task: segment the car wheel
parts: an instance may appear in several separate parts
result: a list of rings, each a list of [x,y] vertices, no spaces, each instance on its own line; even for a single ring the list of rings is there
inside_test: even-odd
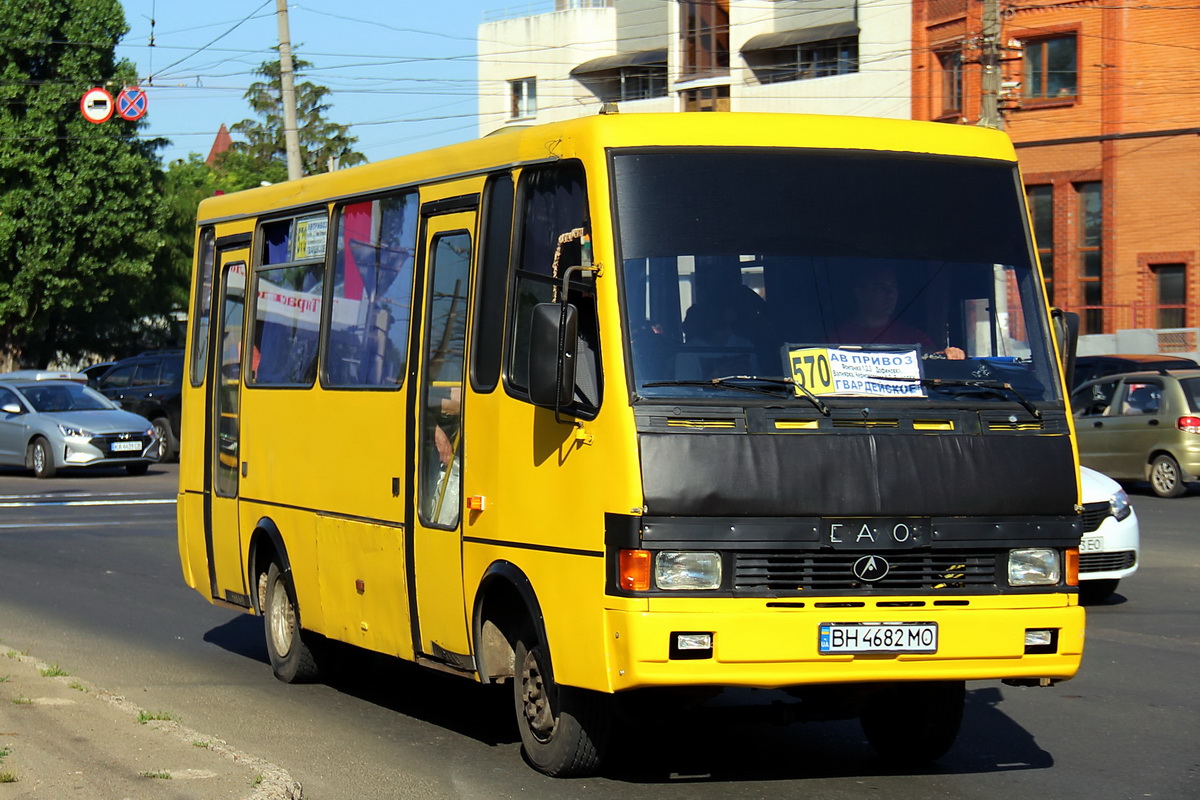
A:
[[[1106,600],[1116,591],[1120,579],[1102,579],[1096,580],[1081,581],[1079,587],[1080,600],[1086,604],[1097,604]]]
[[[550,667],[548,648],[530,632],[519,635],[515,648],[514,705],[524,756],[534,768],[552,777],[580,777],[594,774],[601,764],[607,746],[611,724],[609,698],[599,693],[559,685],[554,681]]]
[[[175,443],[168,420],[162,416],[152,420],[152,425],[158,440],[158,446],[155,455],[157,461],[164,463],[174,459],[176,451]]]
[[[33,440],[29,446],[27,462],[33,470],[36,477],[40,479],[53,478],[56,474],[56,468],[52,451],[48,441],[44,438],[38,437]]]
[[[276,563],[272,561],[267,572],[260,575],[259,592],[263,602],[262,609],[268,653],[273,671],[277,678],[286,683],[315,681],[321,675],[317,659],[306,641],[302,631],[293,587],[289,576],[282,572]]]
[[[1150,480],[1151,486],[1156,495],[1166,498],[1175,498],[1185,493],[1186,487],[1178,463],[1172,456],[1164,454],[1153,459],[1150,471]]]
[[[892,685],[882,690],[868,700],[860,715],[861,726],[870,744],[886,760],[907,766],[931,761],[945,754],[953,744],[960,728],[965,698],[965,681],[945,681]]]

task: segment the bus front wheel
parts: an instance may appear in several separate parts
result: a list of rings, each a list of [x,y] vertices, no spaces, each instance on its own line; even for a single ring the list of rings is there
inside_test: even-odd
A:
[[[267,648],[273,672],[278,679],[287,683],[312,681],[318,677],[319,671],[316,658],[303,637],[294,592],[289,576],[282,572],[276,563],[272,561],[267,572],[260,575],[260,596],[262,603]]]
[[[551,673],[548,647],[528,634],[522,634],[515,646],[514,702],[524,756],[534,768],[552,777],[581,777],[594,774],[602,762],[611,726],[608,697],[599,693],[556,684]]]
[[[860,722],[870,744],[884,759],[899,764],[919,764],[937,759],[948,751],[956,739],[962,720],[965,696],[965,681],[945,681],[887,686],[868,700],[860,715]]]

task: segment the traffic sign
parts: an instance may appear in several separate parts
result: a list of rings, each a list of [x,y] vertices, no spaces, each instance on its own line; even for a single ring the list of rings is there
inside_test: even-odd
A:
[[[80,107],[85,118],[90,122],[98,124],[105,122],[112,117],[114,110],[114,101],[112,95],[105,89],[98,87],[87,90],[81,99]]]
[[[116,96],[116,113],[125,120],[134,121],[145,115],[148,109],[148,99],[145,91],[135,87],[126,87]]]

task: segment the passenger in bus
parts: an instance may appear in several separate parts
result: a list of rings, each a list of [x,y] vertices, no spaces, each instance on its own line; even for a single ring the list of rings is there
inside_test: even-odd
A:
[[[853,284],[855,310],[852,316],[837,327],[836,336],[839,343],[845,345],[919,345],[924,356],[960,360],[966,358],[963,349],[952,346],[938,347],[926,332],[898,318],[904,309],[897,309],[900,292],[900,282],[893,266],[886,264],[872,264],[862,270]]]

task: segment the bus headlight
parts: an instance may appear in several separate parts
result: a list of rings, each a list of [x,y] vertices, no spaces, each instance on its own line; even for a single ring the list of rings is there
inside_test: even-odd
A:
[[[655,585],[662,590],[710,590],[720,588],[722,577],[722,564],[719,552],[662,551],[656,554],[654,573]]]
[[[1048,548],[1024,548],[1010,551],[1008,565],[1008,578],[1010,586],[1057,585],[1061,576],[1061,560],[1057,550]]]

